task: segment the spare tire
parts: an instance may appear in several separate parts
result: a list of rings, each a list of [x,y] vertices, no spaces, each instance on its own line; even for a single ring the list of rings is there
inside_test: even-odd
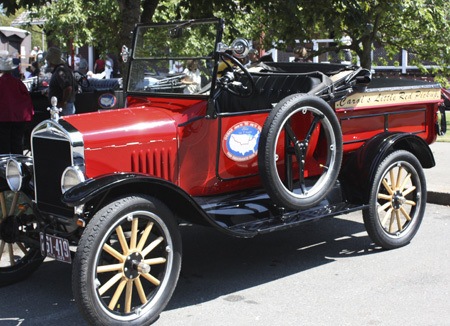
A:
[[[292,209],[304,209],[318,204],[332,188],[338,176],[342,160],[342,134],[339,122],[332,108],[323,100],[315,96],[304,94],[295,94],[285,98],[276,105],[267,118],[262,129],[258,150],[258,162],[260,175],[262,183],[270,197],[277,205]]]

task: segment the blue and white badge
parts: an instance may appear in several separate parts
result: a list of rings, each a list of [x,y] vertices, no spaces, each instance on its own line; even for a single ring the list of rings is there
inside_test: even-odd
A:
[[[262,128],[259,124],[249,121],[243,121],[231,127],[225,134],[223,138],[223,151],[227,157],[234,161],[245,161],[254,158],[257,154],[259,140]]]
[[[112,108],[116,105],[117,99],[114,94],[110,93],[105,93],[100,96],[99,95],[98,102],[99,106],[104,109],[108,109]]]

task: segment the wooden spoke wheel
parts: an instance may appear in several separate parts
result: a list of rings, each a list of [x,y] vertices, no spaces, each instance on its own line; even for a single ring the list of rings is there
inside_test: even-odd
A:
[[[92,324],[99,325],[125,324],[130,325],[147,325],[155,321],[170,299],[178,279],[181,263],[181,240],[177,226],[169,209],[156,199],[136,196],[123,198],[106,206],[97,213],[89,223],[81,238],[73,268],[73,287],[75,298],[81,311]]]
[[[338,176],[342,159],[342,136],[340,126],[334,111],[324,100],[314,96],[303,94],[294,94],[280,101],[271,112],[266,120],[262,130],[258,150],[258,164],[262,182],[267,192],[274,202],[281,206],[293,209],[304,209],[318,204],[327,194],[333,186]]]
[[[31,207],[31,199],[22,192],[15,192],[8,190],[0,192],[0,285],[7,285],[19,281],[28,276],[38,268],[44,259],[41,254],[38,246],[31,247],[28,240],[33,239],[34,243],[38,243],[39,239]]]
[[[379,167],[376,173],[370,195],[369,204],[369,208],[363,212],[364,221],[368,234],[375,243],[386,249],[391,249],[403,246],[409,243],[417,232],[423,218],[426,202],[426,188],[425,177],[420,163],[415,156],[409,152],[402,150],[398,150],[386,157]]]

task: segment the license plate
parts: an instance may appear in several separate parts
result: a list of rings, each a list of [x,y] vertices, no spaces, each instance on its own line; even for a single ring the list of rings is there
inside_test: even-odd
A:
[[[41,254],[48,257],[53,258],[58,261],[66,262],[67,263],[71,263],[71,254],[68,240],[63,238],[48,234],[44,235],[43,233],[40,233],[40,242]]]

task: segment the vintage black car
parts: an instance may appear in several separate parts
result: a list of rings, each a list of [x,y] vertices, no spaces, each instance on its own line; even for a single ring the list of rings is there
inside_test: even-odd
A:
[[[77,114],[92,112],[96,112],[100,110],[114,109],[119,107],[123,107],[124,103],[122,84],[122,78],[102,79],[90,78],[78,72],[75,72],[79,87],[75,102]],[[48,86],[48,79],[35,77],[25,81],[29,91],[34,107],[34,115],[32,120],[28,125],[24,140],[25,149],[30,150],[30,138],[32,129],[41,122],[50,118],[50,113],[48,109],[51,105],[50,101],[45,92]]]

